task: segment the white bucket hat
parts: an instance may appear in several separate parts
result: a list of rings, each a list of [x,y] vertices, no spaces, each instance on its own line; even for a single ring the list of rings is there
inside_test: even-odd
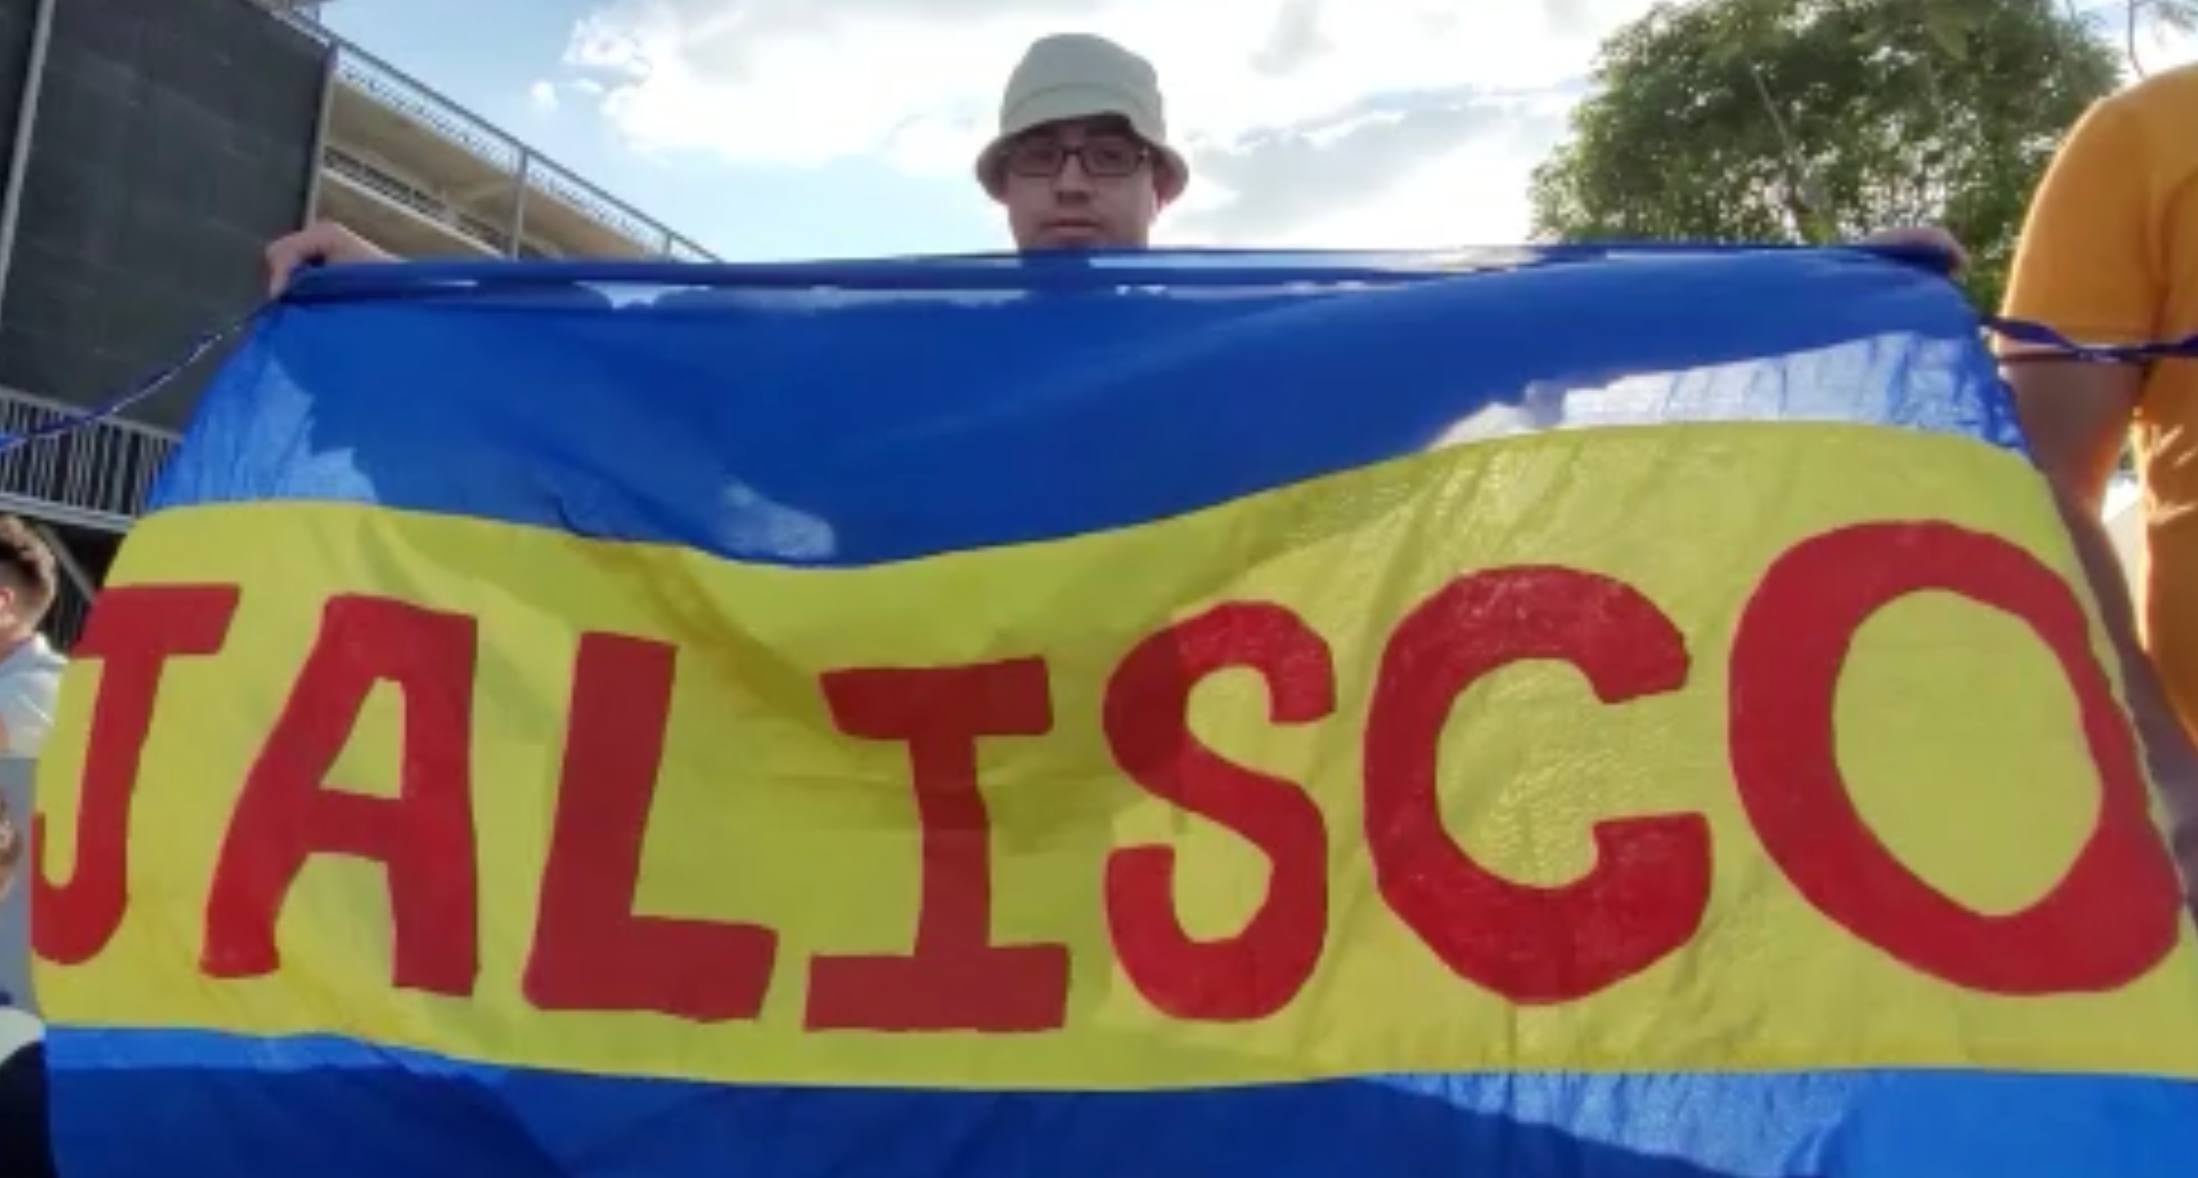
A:
[[[1001,105],[999,134],[978,157],[975,172],[988,193],[998,197],[1004,184],[1001,156],[1009,141],[1032,128],[1059,121],[1114,115],[1124,118],[1135,133],[1155,150],[1164,166],[1156,175],[1162,200],[1173,200],[1187,184],[1190,173],[1185,159],[1167,143],[1163,102],[1154,68],[1145,59],[1104,38],[1085,34],[1063,34],[1045,37],[1033,43],[1009,79]]]

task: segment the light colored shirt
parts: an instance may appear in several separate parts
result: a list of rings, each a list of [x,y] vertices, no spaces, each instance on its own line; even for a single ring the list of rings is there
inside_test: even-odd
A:
[[[13,756],[37,757],[51,728],[61,679],[67,660],[53,650],[42,635],[35,635],[0,660],[0,724],[5,727],[6,747],[0,751]]]
[[[4,1060],[22,1048],[41,1041],[43,1036],[43,1025],[36,1017],[26,1012],[7,1006],[0,1006],[0,1060]]]

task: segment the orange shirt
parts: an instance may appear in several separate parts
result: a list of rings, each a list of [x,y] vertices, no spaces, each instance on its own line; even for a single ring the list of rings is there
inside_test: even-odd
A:
[[[2047,324],[2080,342],[2123,343],[2178,338],[2198,331],[2198,66],[2168,72],[2096,104],[2077,125],[2047,173],[2029,213],[2007,295],[2006,314]],[[2143,638],[2188,729],[2198,735],[2198,359],[2155,363],[2146,375],[2133,421],[2133,444],[2144,487],[2146,559],[2135,590]]]

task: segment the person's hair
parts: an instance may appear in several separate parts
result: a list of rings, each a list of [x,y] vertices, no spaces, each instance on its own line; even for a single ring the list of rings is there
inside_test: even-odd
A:
[[[0,576],[19,594],[21,615],[33,626],[42,621],[57,595],[58,587],[55,557],[43,540],[19,518],[11,515],[0,515]]]

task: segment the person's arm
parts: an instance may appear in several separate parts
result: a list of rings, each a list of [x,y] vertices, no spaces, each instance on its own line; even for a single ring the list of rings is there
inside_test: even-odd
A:
[[[2130,590],[2102,520],[2102,496],[2116,463],[2140,387],[2142,370],[2132,365],[2056,360],[2009,363],[2006,371],[2035,460],[2051,484],[2056,503],[2075,548],[2121,671],[2126,703],[2167,821],[2169,842],[2180,871],[2188,907],[2198,918],[2198,755],[2139,640]]]
[[[2084,508],[2094,524],[2100,515],[2105,491],[2117,463],[2142,386],[2143,368],[2131,364],[2038,358],[2035,354],[2010,357],[2003,370],[2015,397],[2018,416],[2038,466],[2062,492]]]
[[[266,247],[265,256],[270,296],[279,295],[298,268],[313,263],[396,262],[396,257],[375,246],[344,225],[331,221],[320,221],[273,241]]]
[[[2194,747],[2139,640],[2130,593],[2119,562],[2095,507],[2087,506],[2055,486],[2054,496],[2120,669],[2126,705],[2166,821],[2169,847],[2181,874],[2187,908],[2198,921],[2198,747]]]
[[[2039,322],[2083,344],[2148,342],[2157,330],[2166,294],[2148,168],[2149,149],[2139,125],[2110,100],[2092,109],[2074,128],[2050,165],[2031,204],[2014,259],[2004,311],[2008,317]],[[2144,370],[2131,365],[2058,359],[2034,348],[2013,344],[2003,350],[2004,370],[2035,459],[2058,488],[2095,516],[2138,402]]]
[[[1886,248],[1920,252],[1935,255],[1942,263],[1946,274],[1956,275],[1968,267],[1969,261],[1966,249],[1948,230],[1936,225],[1913,225],[1880,230],[1858,240],[1855,244],[1863,247]]]
[[[2048,480],[2118,661],[2127,705],[2169,828],[2168,835],[2194,913],[2198,913],[2198,754],[2139,643],[2131,595],[2101,518],[2102,501],[2141,395],[2145,370],[2134,365],[2045,358],[2034,350],[2008,348],[2003,369],[2034,459]],[[2031,205],[2012,270],[2005,315],[2043,323],[2080,343],[2146,342],[2156,334],[2166,293],[2146,145],[2139,127],[2110,100],[2085,115],[2056,155]]]

